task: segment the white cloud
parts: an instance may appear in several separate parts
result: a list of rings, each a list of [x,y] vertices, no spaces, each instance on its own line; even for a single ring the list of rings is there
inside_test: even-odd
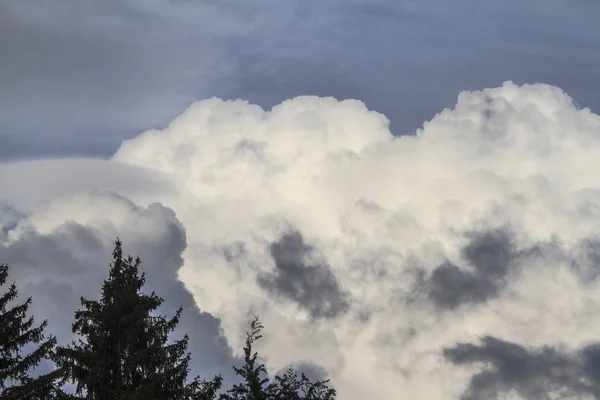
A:
[[[239,352],[247,322],[257,312],[267,327],[260,351],[268,357],[269,370],[276,371],[292,362],[310,362],[324,367],[343,399],[460,398],[477,367],[459,367],[444,359],[443,350],[461,342],[475,343],[484,334],[529,346],[559,345],[576,351],[596,339],[597,325],[592,317],[600,308],[597,274],[600,227],[600,117],[586,109],[580,110],[562,90],[546,85],[517,86],[508,81],[502,87],[460,94],[455,108],[442,111],[411,137],[392,137],[387,119],[355,100],[339,101],[332,98],[300,97],[286,101],[269,111],[243,101],[204,100],[193,104],[162,131],[149,131],[124,143],[107,166],[123,163],[156,171],[172,185],[166,191],[124,191],[137,188],[135,182],[117,185],[113,174],[101,185],[115,184],[115,190],[136,202],[91,194],[59,199],[39,207],[7,235],[10,241],[25,233],[22,227],[32,223],[41,234],[54,233],[68,219],[113,235],[123,230],[140,241],[161,242],[163,221],[180,221],[188,238],[179,275],[201,308],[220,318],[227,340]],[[305,293],[316,284],[328,288],[326,295],[308,299]],[[176,213],[156,204],[140,211],[135,203],[147,206],[157,200]],[[339,311],[318,314],[316,305]],[[513,387],[507,385],[523,397],[524,387]]]
[[[600,117],[585,109],[580,111],[562,90],[546,85],[515,85],[509,82],[498,88],[460,94],[456,108],[442,111],[412,137],[392,137],[385,116],[371,112],[360,102],[311,97],[294,98],[268,111],[242,101],[207,100],[195,103],[162,131],[151,131],[124,143],[113,159],[170,173],[180,192],[165,202],[174,209],[189,233],[181,277],[203,307],[223,319],[225,332],[235,349],[241,348],[241,336],[249,314],[259,311],[270,331],[262,349],[274,371],[292,361],[309,361],[323,366],[330,373],[344,399],[406,397],[441,399],[457,397],[465,387],[470,373],[444,361],[440,351],[458,341],[474,342],[479,335],[492,334],[511,341],[536,345],[563,343],[574,348],[595,339],[589,316],[600,308],[597,281],[584,283],[567,261],[546,256],[518,257],[511,263],[508,285],[483,303],[464,305],[453,311],[436,311],[426,297],[415,294],[419,269],[429,274],[446,258],[464,268],[460,250],[470,242],[462,233],[508,227],[516,237],[517,252],[559,237],[566,253],[582,239],[597,237],[600,230]],[[276,269],[268,247],[290,230],[297,230],[321,255],[341,285],[352,297],[350,312],[335,319],[311,321],[301,307],[260,287],[256,277]],[[370,319],[359,318],[368,311]]]

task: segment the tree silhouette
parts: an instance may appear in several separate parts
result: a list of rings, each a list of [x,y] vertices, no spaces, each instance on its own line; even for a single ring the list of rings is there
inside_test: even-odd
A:
[[[34,328],[34,317],[27,317],[28,309],[32,301],[31,297],[21,304],[10,306],[18,297],[18,291],[15,283],[12,283],[0,298],[0,394],[2,399],[18,400],[53,399],[56,394],[58,375],[56,371],[36,377],[31,376],[32,369],[36,367],[45,359],[50,359],[56,343],[56,338],[51,336],[46,339],[44,332],[47,325],[46,321]],[[0,287],[5,285],[7,281],[9,268],[7,264],[0,264]],[[23,353],[23,348],[31,344],[37,345],[36,349],[27,354]]]
[[[256,341],[262,338],[261,332],[264,327],[257,316],[250,324],[250,330],[246,335],[246,343],[244,349],[244,365],[240,367],[234,367],[236,374],[242,378],[242,382],[235,385],[225,393],[220,395],[219,400],[335,400],[336,391],[328,386],[330,380],[312,382],[303,374],[299,377],[291,366],[283,376],[275,376],[274,380],[269,379],[265,365],[258,360],[258,353],[253,351],[253,346]]]
[[[76,384],[76,394],[70,398],[101,400],[145,400],[150,399],[173,400],[212,400],[221,384],[221,377],[216,377],[211,381],[204,381],[197,377],[192,382],[188,382],[190,356],[187,352],[188,336],[169,344],[168,336],[176,327],[183,311],[180,307],[170,319],[154,313],[164,300],[153,292],[149,295],[141,292],[145,279],[145,274],[139,275],[140,258],[122,257],[122,243],[117,238],[108,279],[103,282],[100,300],[94,301],[81,298],[82,309],[75,312],[75,321],[72,327],[73,332],[80,335],[80,339],[69,346],[56,348],[56,363],[69,380]]]

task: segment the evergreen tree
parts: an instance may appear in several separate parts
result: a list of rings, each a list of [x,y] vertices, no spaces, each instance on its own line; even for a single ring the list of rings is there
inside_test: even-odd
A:
[[[208,382],[196,378],[191,382],[187,381],[190,357],[187,352],[188,336],[169,344],[168,336],[177,327],[183,309],[179,309],[170,320],[154,313],[164,300],[153,292],[149,295],[141,292],[145,279],[145,274],[139,275],[140,258],[123,257],[121,241],[116,240],[108,279],[103,283],[100,300],[96,301],[81,298],[82,309],[75,312],[75,321],[71,330],[80,336],[79,340],[66,347],[58,347],[56,353],[56,362],[65,377],[76,384],[76,394],[70,398],[97,400],[146,400],[150,399],[171,400],[212,400],[221,383],[220,376]]]
[[[209,381],[196,377],[188,386],[188,390],[184,398],[186,400],[215,400],[217,397],[217,392],[221,389],[222,383],[222,376],[216,376],[213,380]]]
[[[47,321],[34,328],[34,318],[25,316],[33,299],[29,298],[23,303],[9,307],[10,303],[17,299],[18,293],[16,284],[12,283],[0,298],[0,398],[14,400],[53,399],[56,393],[58,373],[56,371],[36,377],[31,376],[32,369],[39,365],[45,359],[49,359],[56,344],[56,338],[51,336],[46,339],[44,333]],[[3,263],[0,267],[0,288],[7,282],[9,267]],[[35,344],[38,348],[27,354],[23,355],[23,347],[29,344]]]
[[[270,381],[265,366],[258,359],[258,353],[253,351],[253,344],[262,337],[260,333],[264,327],[257,316],[250,324],[250,330],[246,336],[246,343],[244,349],[244,358],[245,364],[240,368],[234,367],[235,373],[242,378],[242,382],[235,385],[225,393],[220,395],[219,400],[335,400],[336,391],[328,386],[330,380],[312,382],[303,374],[299,377],[291,366],[283,376],[276,376],[274,381]]]
[[[283,376],[276,376],[278,397],[276,398],[279,400],[334,400],[336,396],[336,390],[328,386],[330,380],[311,382],[303,372],[300,378],[291,366]]]
[[[250,331],[246,336],[246,343],[244,349],[244,358],[245,364],[240,368],[234,367],[235,372],[244,380],[240,383],[235,385],[224,394],[220,395],[220,400],[267,400],[276,399],[276,384],[269,382],[266,369],[263,363],[258,362],[258,353],[253,351],[253,344],[263,336],[260,333],[264,327],[257,317],[250,323]]]

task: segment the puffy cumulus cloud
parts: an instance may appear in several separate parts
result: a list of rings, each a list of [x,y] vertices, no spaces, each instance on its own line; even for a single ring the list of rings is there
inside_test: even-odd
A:
[[[293,362],[319,367],[333,380],[341,399],[386,398],[450,399],[507,396],[511,398],[555,398],[559,391],[593,395],[597,392],[594,368],[575,378],[598,337],[599,282],[597,278],[600,220],[600,116],[579,107],[559,88],[541,84],[520,86],[508,82],[497,88],[461,93],[455,108],[443,110],[412,136],[394,138],[383,115],[370,111],[360,101],[310,97],[293,98],[267,111],[243,101],[203,100],[192,105],[163,130],[149,131],[123,144],[112,160],[154,169],[167,175],[177,188],[163,199],[186,227],[188,244],[179,276],[202,308],[222,319],[223,331],[236,352],[241,349],[246,323],[252,314],[260,314],[267,328],[261,349],[272,373]],[[508,376],[506,359],[527,361],[522,378]],[[562,368],[558,372],[543,363],[546,358]],[[543,347],[560,349],[549,354]]]
[[[183,318],[174,335],[180,337],[187,332],[190,337],[189,349],[196,359],[191,372],[209,376],[222,372],[229,379],[228,369],[233,361],[228,344],[221,332],[219,319],[201,310],[196,306],[191,294],[177,278],[177,272],[183,262],[181,255],[186,245],[185,231],[172,210],[156,202],[144,208],[115,193],[80,190],[75,192],[71,191],[36,206],[35,210],[13,222],[0,241],[0,260],[10,265],[10,276],[17,284],[22,298],[33,297],[32,312],[39,320],[49,319],[48,332],[57,336],[60,342],[66,345],[73,337],[71,330],[75,310],[79,308],[81,295],[91,300],[99,298],[102,281],[107,277],[114,241],[117,236],[123,240],[126,252],[142,257],[142,269],[147,275],[146,291],[155,291],[165,299],[161,311],[172,315],[179,306],[184,306]],[[13,215],[12,209],[3,206],[1,215]]]

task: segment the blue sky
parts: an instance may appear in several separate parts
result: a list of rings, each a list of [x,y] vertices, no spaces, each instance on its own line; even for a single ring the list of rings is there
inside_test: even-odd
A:
[[[85,155],[107,157],[113,154],[120,142],[150,128],[163,126],[194,100],[211,97],[241,98],[268,108],[288,98],[306,94],[361,99],[370,108],[383,113],[391,120],[394,135],[409,134],[444,108],[454,105],[458,92],[497,86],[507,79],[522,83],[544,82],[564,88],[580,105],[600,110],[599,85],[595,79],[600,65],[600,4],[595,1],[530,0],[526,1],[360,1],[203,1],[79,1],[59,0],[52,2],[2,0],[0,4],[0,154],[2,160],[41,157]]]

